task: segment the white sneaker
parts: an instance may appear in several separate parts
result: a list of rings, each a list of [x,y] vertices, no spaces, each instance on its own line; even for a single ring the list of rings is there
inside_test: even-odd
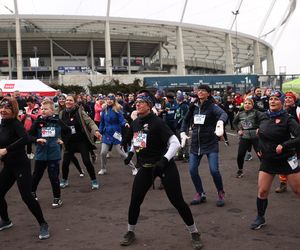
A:
[[[98,173],[98,175],[103,175],[107,173],[107,170],[105,169],[101,169]]]
[[[36,156],[32,153],[28,154],[27,153],[27,157],[30,159],[34,159],[34,156]]]
[[[79,175],[80,177],[84,177],[84,173],[80,173]]]
[[[106,156],[106,158],[111,158],[111,156],[109,152],[108,152]]]
[[[138,169],[134,167],[133,169],[132,167],[132,175],[134,176],[138,173]]]

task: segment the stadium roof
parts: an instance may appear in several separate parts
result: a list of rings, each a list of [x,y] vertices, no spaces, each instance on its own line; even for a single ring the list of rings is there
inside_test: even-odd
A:
[[[141,56],[152,57],[158,51],[160,41],[163,45],[163,58],[172,59],[176,59],[176,28],[181,25],[185,59],[188,62],[198,61],[211,66],[215,65],[216,68],[222,68],[225,64],[225,34],[229,33],[231,34],[234,62],[238,62],[240,66],[248,66],[253,64],[253,41],[259,41],[261,60],[266,58],[267,48],[271,47],[268,43],[253,36],[220,28],[175,22],[139,19],[110,17],[110,28],[112,56],[127,56],[127,41],[131,41],[131,56]],[[38,47],[38,52],[39,56],[45,56],[50,54],[50,45],[49,40],[52,39],[58,45],[54,47],[54,56],[64,55],[68,52],[76,56],[84,56],[89,55],[90,47],[90,40],[94,40],[94,55],[100,57],[105,57],[105,17],[90,16],[42,15],[20,15],[21,22],[22,50],[23,56],[33,57],[33,46]],[[7,56],[7,39],[15,40],[15,15],[0,15],[0,56]],[[15,44],[12,42],[12,49],[15,50]],[[238,54],[238,58],[234,57]]]

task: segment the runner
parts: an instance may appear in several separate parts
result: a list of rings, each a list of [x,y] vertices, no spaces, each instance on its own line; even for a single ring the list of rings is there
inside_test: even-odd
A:
[[[97,127],[93,120],[88,116],[81,105],[77,107],[76,101],[76,97],[73,95],[68,95],[66,99],[66,109],[61,112],[59,116],[61,120],[71,128],[71,132],[72,134],[69,141],[65,145],[65,149],[63,158],[62,171],[62,179],[60,183],[60,187],[63,188],[67,187],[69,185],[68,178],[70,161],[76,152],[80,153],[84,164],[90,176],[92,189],[98,189],[99,187],[95,174],[95,170],[90,158],[89,150],[96,149],[96,146],[94,142],[94,135],[101,141],[101,136]],[[64,142],[66,140],[63,138]]]
[[[1,219],[0,224],[0,231],[7,229],[13,226],[13,225],[8,215],[7,207],[8,208],[5,198],[6,193],[10,190],[14,183],[17,182],[18,188],[21,195],[22,199],[36,219],[40,226],[39,239],[46,239],[50,237],[48,225],[44,218],[40,205],[34,198],[31,193],[32,180],[31,173],[30,162],[26,155],[25,146],[28,141],[28,136],[22,124],[18,119],[18,114],[19,110],[17,101],[13,98],[6,97],[2,99],[0,106],[0,114],[2,118],[0,128],[0,157],[4,164],[4,166],[0,174],[0,215]]]
[[[259,135],[260,154],[262,158],[258,178],[258,195],[256,205],[257,203],[257,216],[254,222],[249,227],[254,230],[259,229],[265,225],[265,214],[268,204],[268,195],[273,181],[276,174],[283,174],[287,175],[288,182],[295,193],[300,197],[300,168],[298,164],[296,148],[300,145],[300,129],[299,125],[283,108],[285,96],[283,92],[276,90],[270,94],[269,103],[269,110],[267,111],[266,118],[260,122],[258,137]],[[295,137],[292,140],[291,134]]]
[[[61,139],[61,134],[64,133],[65,140],[69,140],[71,133],[70,128],[58,119],[58,116],[54,116],[55,109],[53,101],[48,100],[42,102],[41,110],[42,114],[33,124],[29,132],[32,137],[32,141],[37,143],[36,149],[35,164],[33,175],[32,192],[33,196],[37,199],[36,192],[39,183],[43,175],[46,168],[47,168],[49,177],[51,184],[53,196],[52,208],[59,208],[62,204],[59,179],[59,165],[61,158],[61,145],[64,143]]]
[[[194,222],[190,209],[183,199],[180,182],[179,174],[173,158],[180,146],[178,139],[166,124],[161,119],[151,112],[153,102],[147,92],[137,96],[136,107],[139,117],[132,122],[131,133],[133,140],[133,146],[137,156],[137,163],[140,167],[133,184],[131,198],[128,215],[128,230],[124,237],[120,243],[123,247],[132,244],[135,239],[135,229],[140,211],[140,207],[146,194],[154,181],[155,177],[159,176],[162,180],[167,196],[171,203],[178,211],[185,223],[188,229],[191,234],[193,247],[200,250],[203,246],[200,239],[200,235]],[[125,162],[129,162],[133,154],[132,150]]]

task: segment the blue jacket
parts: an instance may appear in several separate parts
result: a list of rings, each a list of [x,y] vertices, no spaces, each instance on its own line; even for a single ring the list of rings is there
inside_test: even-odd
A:
[[[221,120],[225,123],[228,117],[225,111],[215,104],[210,100],[206,100],[201,106],[200,103],[201,102],[191,105],[187,114],[185,118],[182,123],[181,132],[187,132],[190,124],[192,126],[192,130],[191,147],[190,152],[197,155],[205,154],[219,151],[218,142],[218,138],[214,133],[216,126],[217,121]],[[202,124],[194,124],[195,115],[201,115],[206,116]]]
[[[48,141],[44,144],[36,144],[36,155],[35,159],[40,161],[59,160],[61,159],[61,146],[57,142],[58,139],[62,137],[63,133],[65,139],[64,144],[70,136],[71,132],[70,128],[66,125],[56,116],[52,116],[50,117],[39,117],[33,124],[29,132],[32,141],[36,142],[36,139],[43,138]]]
[[[122,113],[122,111],[118,112],[116,112],[109,106],[107,106],[101,113],[101,118],[99,128],[99,132],[101,133],[102,137],[102,142],[109,145],[113,144],[116,145],[121,143],[121,141],[120,141],[114,137],[115,132],[122,134],[121,133],[121,127],[125,126],[126,122]]]

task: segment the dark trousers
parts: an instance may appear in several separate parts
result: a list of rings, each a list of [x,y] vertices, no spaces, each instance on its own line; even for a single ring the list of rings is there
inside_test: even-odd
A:
[[[27,146],[26,149],[27,154],[31,154],[32,152],[32,143],[29,143],[25,146]]]
[[[30,163],[27,159],[26,162],[22,162],[17,166],[6,166],[4,163],[4,167],[0,174],[0,217],[5,221],[9,221],[9,218],[7,208],[7,204],[5,198],[6,193],[7,193],[16,181],[18,186],[19,191],[21,195],[22,199],[37,220],[39,224],[45,223],[45,222],[41,208],[38,202],[34,198],[31,193],[32,179],[31,174]]]
[[[171,203],[177,210],[184,221],[186,225],[190,226],[194,224],[193,216],[189,207],[185,202],[183,198],[182,193],[179,174],[176,166],[174,162],[170,162],[168,166],[165,171],[165,176],[161,177],[163,186],[168,198]],[[153,168],[147,168],[141,167],[135,177],[133,184],[128,216],[128,223],[131,225],[136,225],[140,212],[140,207],[143,201],[145,196],[149,189],[152,185],[153,181]],[[154,173],[154,178],[160,174],[158,173]]]
[[[237,161],[238,167],[239,169],[243,169],[244,162],[244,158],[246,154],[246,153],[252,145],[256,153],[257,151],[258,153],[258,138],[250,139],[246,139],[240,138],[238,152]]]
[[[50,180],[51,185],[54,199],[55,198],[60,198],[61,194],[60,190],[59,175],[59,160],[45,161],[36,160],[35,162],[35,166],[33,174],[32,187],[32,192],[36,192],[39,183],[43,175],[46,168],[48,167],[48,176]]]
[[[82,160],[88,172],[91,179],[92,180],[96,179],[94,167],[90,159],[90,152],[88,144],[84,142],[80,143],[73,143],[69,145],[67,151],[66,149],[63,156],[62,173],[62,178],[66,180],[68,179],[70,161],[72,160],[75,153],[78,152],[81,154]]]

